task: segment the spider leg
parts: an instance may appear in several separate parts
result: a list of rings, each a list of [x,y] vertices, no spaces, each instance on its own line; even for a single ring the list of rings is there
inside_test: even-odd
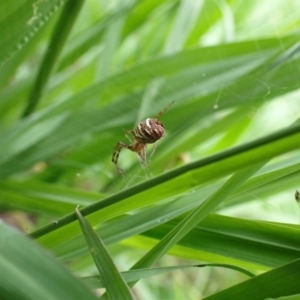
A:
[[[148,177],[151,175],[148,167],[147,154],[147,147],[145,143],[145,147],[138,152],[138,154],[140,162],[141,165]]]
[[[150,155],[150,159],[152,157],[156,150],[156,143],[153,144],[153,149]]]
[[[115,164],[119,171],[123,176],[125,176],[125,172],[118,166],[118,161],[120,153],[123,148],[125,148],[129,150],[134,151],[133,147],[129,145],[125,144],[119,141],[115,147],[112,158],[112,162]]]
[[[159,119],[164,112],[176,101],[172,101],[171,103],[158,113],[156,117],[154,118]]]
[[[130,142],[132,145],[132,141],[129,135],[129,134],[133,135],[133,131],[131,130],[126,130],[128,131],[124,131],[126,132],[124,133],[126,137]]]
[[[139,160],[141,164],[144,169],[148,170],[147,152],[147,146],[148,145],[144,144],[143,148],[139,149],[139,151],[137,152]]]
[[[146,148],[147,150],[146,144],[145,146],[139,153],[139,155],[141,159],[142,164],[145,166],[147,165],[147,155]]]

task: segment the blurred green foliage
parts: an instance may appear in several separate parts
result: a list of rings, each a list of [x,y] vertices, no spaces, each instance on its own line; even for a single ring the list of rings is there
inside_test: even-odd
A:
[[[297,276],[288,283],[279,280],[293,273],[300,253],[298,210],[293,198],[295,189],[299,186],[300,164],[299,99],[299,45],[300,5],[298,0],[258,1],[226,0],[164,0],[66,1],[23,0],[18,2],[6,1],[0,4],[0,100],[0,197],[1,217],[37,239],[33,242],[1,223],[0,265],[5,271],[5,276],[0,276],[0,295],[9,299],[41,299],[41,294],[46,299],[75,299],[82,296],[96,298],[75,277],[98,275],[75,215],[77,204],[105,244],[119,270],[128,270],[133,265],[144,269],[156,263],[156,274],[169,271],[165,266],[209,262],[235,265],[266,277],[249,279],[230,270],[193,268],[145,279],[132,288],[137,299],[199,299],[214,294],[211,299],[225,299],[219,291],[226,289],[226,300],[235,295],[244,299],[262,299],[266,296],[275,298],[300,293]],[[161,117],[167,133],[159,142],[146,170],[134,154],[124,148],[118,162],[127,175],[125,181],[111,160],[115,145],[119,141],[130,143],[123,134],[142,120],[153,117],[172,101],[176,101]],[[79,291],[66,295],[58,286],[60,281],[67,281],[69,290],[77,286]],[[255,288],[249,298],[244,292],[256,286],[259,281],[266,285],[266,295]],[[136,273],[130,284],[145,277],[144,272]],[[49,274],[59,279],[48,283]],[[38,273],[41,280],[32,285]],[[247,286],[238,283],[246,279]],[[14,281],[24,282],[15,287]],[[47,256],[45,250],[56,257]],[[24,252],[19,251],[24,243]]]

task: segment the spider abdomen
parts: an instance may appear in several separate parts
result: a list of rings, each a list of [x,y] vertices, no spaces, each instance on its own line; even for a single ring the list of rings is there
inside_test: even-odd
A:
[[[125,173],[118,165],[118,161],[121,150],[124,148],[137,153],[139,157],[142,164],[147,168],[147,144],[154,144],[154,148],[151,155],[152,156],[156,148],[155,142],[164,136],[165,130],[164,125],[158,120],[162,115],[174,102],[173,101],[166,107],[157,114],[155,118],[149,118],[144,121],[139,123],[133,130],[127,130],[125,133],[126,137],[130,140],[131,144],[129,145],[122,142],[118,142],[115,147],[112,157],[112,161],[117,167],[121,174],[125,177]],[[129,136],[129,132],[133,136],[134,140],[132,141]]]
[[[156,119],[153,119],[149,118],[144,121],[140,122],[135,128],[133,131],[135,137],[138,142],[145,143],[154,143],[162,137],[164,136],[165,130],[165,129],[162,123]]]

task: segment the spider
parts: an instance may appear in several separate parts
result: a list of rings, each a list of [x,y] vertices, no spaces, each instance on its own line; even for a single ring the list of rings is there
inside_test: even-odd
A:
[[[155,118],[148,118],[144,121],[140,122],[133,130],[127,130],[124,135],[127,137],[131,144],[132,145],[128,145],[122,142],[118,142],[114,150],[112,158],[112,162],[116,165],[118,169],[123,176],[125,175],[124,171],[118,166],[118,160],[121,150],[124,148],[137,153],[140,159],[142,164],[146,166],[147,162],[146,154],[147,144],[154,144],[154,147],[150,157],[154,154],[156,147],[155,142],[164,136],[165,130],[165,126],[158,120],[161,116],[174,102],[173,100],[169,105],[159,112]],[[128,134],[131,134],[133,137],[133,143],[130,138]]]

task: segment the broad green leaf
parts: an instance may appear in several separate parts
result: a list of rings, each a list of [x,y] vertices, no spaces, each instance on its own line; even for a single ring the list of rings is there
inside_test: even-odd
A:
[[[0,222],[0,266],[1,270],[0,275],[0,293],[2,299],[29,299],[33,300],[44,299],[88,299],[93,300],[97,299],[91,292],[62,265],[54,258],[27,237],[8,226]]]

